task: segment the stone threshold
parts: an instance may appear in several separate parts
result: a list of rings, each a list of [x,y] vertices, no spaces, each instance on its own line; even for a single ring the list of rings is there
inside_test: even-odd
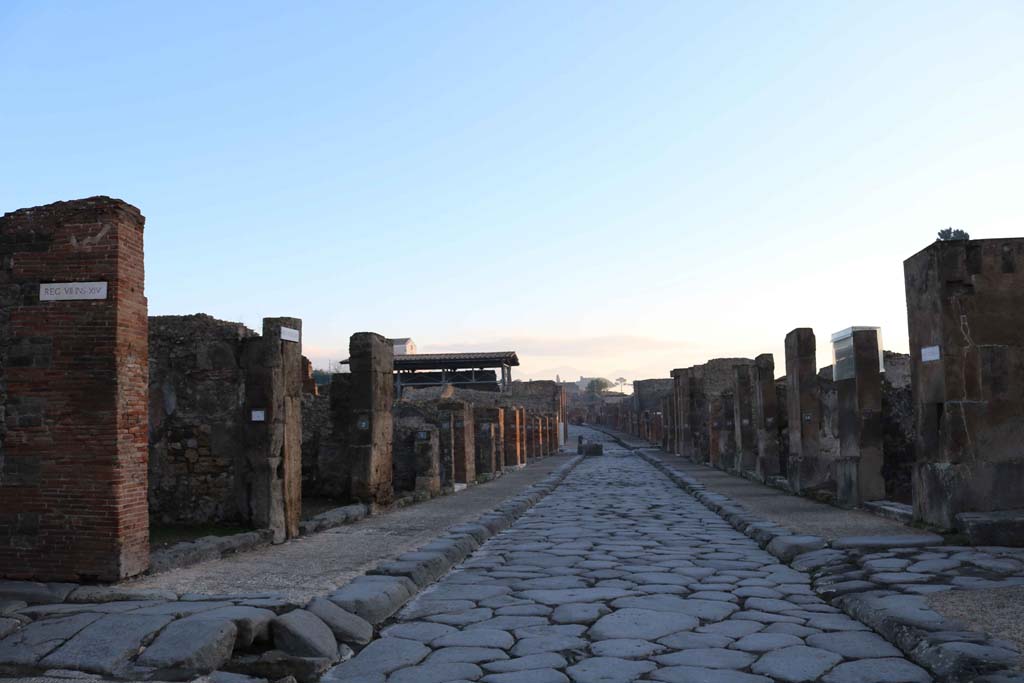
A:
[[[827,602],[872,628],[916,663],[928,670],[941,683],[1024,683],[1024,674],[1018,670],[1021,656],[1012,643],[991,638],[988,634],[970,631],[958,622],[947,620],[929,607],[923,594],[901,593],[870,581],[855,578],[860,554],[870,550],[921,549],[942,545],[942,536],[877,536],[839,538],[831,543],[817,536],[798,535],[781,525],[760,519],[727,496],[709,491],[698,480],[677,471],[659,459],[613,434],[608,434],[668,477],[682,489],[782,561],[797,570],[811,573],[814,591]]]
[[[374,631],[424,588],[441,578],[491,537],[510,527],[518,518],[557,487],[583,458],[577,455],[541,480],[471,522],[454,525],[424,546],[384,562],[327,595],[314,597],[304,606],[271,594],[230,595],[178,594],[167,591],[146,591],[114,586],[80,586],[76,584],[0,580],[0,675],[35,675],[59,668],[126,679],[186,680],[213,672],[214,680],[276,680],[292,676],[300,683],[315,683],[334,665],[346,660],[373,640]],[[232,679],[222,672],[239,675]]]

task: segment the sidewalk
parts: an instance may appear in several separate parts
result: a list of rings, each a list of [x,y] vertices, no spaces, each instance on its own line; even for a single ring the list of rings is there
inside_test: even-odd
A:
[[[367,518],[355,523],[296,539],[280,545],[270,546],[142,578],[122,584],[125,588],[144,590],[165,590],[177,593],[232,594],[273,593],[296,603],[303,603],[316,595],[331,591],[381,562],[412,550],[433,539],[450,526],[472,520],[529,486],[542,480],[573,456],[560,454],[532,462],[525,469],[512,471],[492,481],[470,487],[463,491]]]
[[[690,459],[667,453],[657,446],[629,435],[605,428],[601,429],[633,448],[641,450],[678,471],[696,479],[710,491],[727,496],[761,518],[778,523],[798,534],[819,536],[831,541],[850,536],[928,536],[934,539],[933,534],[860,510],[844,509],[799,496],[705,465],[694,463]]]

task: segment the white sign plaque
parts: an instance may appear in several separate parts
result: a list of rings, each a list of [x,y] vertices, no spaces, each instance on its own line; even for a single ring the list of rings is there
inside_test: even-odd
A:
[[[39,296],[40,301],[85,300],[103,300],[107,298],[108,282],[65,282],[61,283],[40,283]]]
[[[941,356],[940,346],[930,346],[921,348],[921,358],[922,362],[932,362],[940,360]]]
[[[282,326],[280,329],[280,336],[283,341],[300,342],[300,334],[298,330]]]
[[[251,410],[251,421],[256,422],[265,422],[265,410]]]

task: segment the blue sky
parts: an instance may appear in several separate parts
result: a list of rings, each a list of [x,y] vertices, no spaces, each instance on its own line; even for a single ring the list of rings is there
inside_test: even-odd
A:
[[[100,193],[124,198],[147,215],[147,291],[151,315],[204,312],[259,328],[262,316],[293,315],[304,318],[304,348],[319,366],[345,356],[348,335],[360,329],[416,338],[421,351],[512,348],[520,352],[522,378],[592,376],[656,377],[709,358],[774,352],[781,368],[783,335],[796,326],[815,328],[821,366],[829,363],[828,334],[851,325],[880,325],[888,349],[907,350],[901,261],[929,243],[941,226],[966,227],[974,237],[1020,236],[1024,195],[1024,4],[1017,2],[669,2],[57,3],[8,1],[0,6],[0,211]]]

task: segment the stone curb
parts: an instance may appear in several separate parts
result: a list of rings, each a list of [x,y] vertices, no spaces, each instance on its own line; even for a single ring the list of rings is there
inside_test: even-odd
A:
[[[961,623],[946,620],[927,607],[923,597],[882,590],[876,583],[855,579],[858,566],[851,547],[832,547],[823,537],[796,535],[784,526],[760,519],[727,496],[709,491],[695,478],[680,473],[640,448],[628,445],[613,434],[609,435],[667,476],[675,484],[792,568],[812,574],[814,591],[827,602],[841,609],[849,616],[866,624],[903,652],[909,658],[932,673],[940,683],[1024,683],[1024,674],[1013,670],[1015,664],[1007,660],[1006,654],[1013,646],[982,633],[968,632]]]

